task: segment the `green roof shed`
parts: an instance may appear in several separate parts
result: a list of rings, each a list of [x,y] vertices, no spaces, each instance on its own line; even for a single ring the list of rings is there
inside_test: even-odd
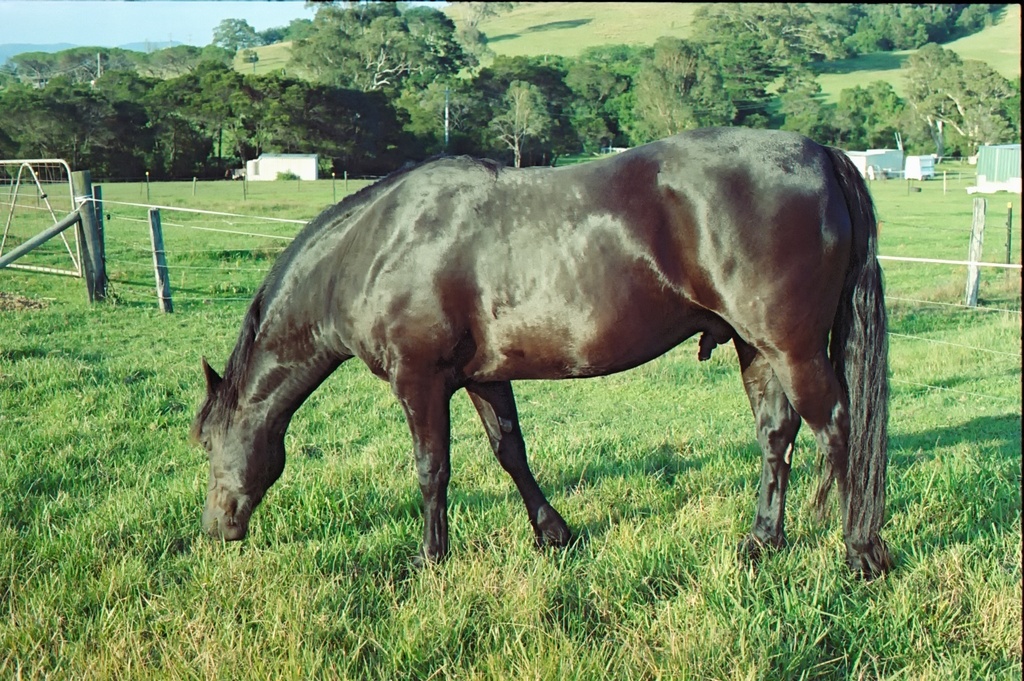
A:
[[[1005,144],[1003,145],[986,145],[980,147],[977,160],[977,183],[980,191],[996,191],[1001,190],[1021,192],[1021,144]]]

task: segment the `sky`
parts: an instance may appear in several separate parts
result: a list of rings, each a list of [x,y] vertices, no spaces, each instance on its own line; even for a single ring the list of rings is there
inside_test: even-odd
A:
[[[303,0],[266,1],[262,0],[142,0],[127,2],[120,0],[0,0],[0,44],[10,43],[40,45],[67,43],[83,46],[116,47],[132,43],[163,43],[171,41],[205,47],[212,42],[213,30],[222,20],[232,18],[244,19],[258,31],[286,25],[296,18],[313,19],[316,7],[308,7]]]

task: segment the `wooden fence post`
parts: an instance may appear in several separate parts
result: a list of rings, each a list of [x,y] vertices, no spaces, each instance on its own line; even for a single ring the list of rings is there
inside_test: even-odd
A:
[[[983,237],[985,224],[986,199],[975,198],[973,205],[973,215],[968,257],[969,262],[965,298],[965,305],[976,308],[978,297],[978,291],[980,284],[980,269],[977,264],[982,258]]]
[[[1008,202],[1007,207],[1008,211],[1007,215],[1006,224],[1006,264],[1012,264],[1012,246],[1011,248],[1012,240],[1013,204]]]
[[[173,308],[170,285],[166,262],[159,209],[149,208],[149,221],[154,263],[157,295],[161,311],[172,314]]]
[[[97,229],[99,237],[97,259],[103,273],[102,281],[103,293],[104,299],[106,295],[107,281],[105,266],[106,264],[105,251],[105,218],[103,206],[103,194],[101,185],[95,185],[93,188],[93,203],[95,212]]]
[[[81,219],[78,226],[79,241],[83,248],[82,261],[88,296],[90,302],[103,301],[106,296],[107,279],[105,269],[105,259],[102,228],[97,215],[89,170],[72,172],[72,186]]]

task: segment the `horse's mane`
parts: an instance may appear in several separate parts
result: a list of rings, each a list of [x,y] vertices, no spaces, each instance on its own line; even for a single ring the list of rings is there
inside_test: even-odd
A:
[[[302,252],[310,240],[321,230],[330,227],[365,204],[409,174],[427,165],[440,161],[448,160],[480,166],[496,176],[502,167],[500,163],[487,159],[478,159],[466,156],[452,157],[441,154],[431,157],[419,163],[410,163],[350,195],[312,219],[296,236],[292,243],[280,254],[257,291],[244,316],[238,338],[225,367],[222,380],[216,391],[216,402],[222,409],[231,410],[237,403],[241,387],[246,379],[250,357],[263,319],[263,312],[269,291],[286,271],[296,255]],[[206,399],[197,417],[197,423],[201,423],[214,409],[214,400]]]

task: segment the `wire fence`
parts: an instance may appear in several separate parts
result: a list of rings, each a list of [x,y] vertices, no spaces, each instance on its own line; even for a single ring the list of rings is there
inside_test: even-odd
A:
[[[156,303],[157,293],[153,283],[152,249],[147,232],[148,219],[140,212],[156,208],[168,214],[163,220],[166,254],[176,304],[187,309],[190,305],[233,304],[250,301],[275,259],[307,221],[137,202],[104,202],[109,235],[123,245],[113,258],[108,246],[108,270],[114,291],[131,289],[132,294]],[[948,359],[950,352],[962,357],[985,358],[971,360],[1000,364],[998,372],[1008,369],[1019,387],[1021,370],[1020,331],[1020,263],[980,263],[1003,275],[991,300],[972,307],[946,299],[887,293],[886,299],[890,312],[890,342],[895,353],[909,351],[913,344],[933,346]],[[929,314],[1000,315],[1011,320],[1008,344],[993,347],[933,336],[947,333],[944,327],[935,331],[917,330],[903,318],[929,316],[928,310],[936,311]],[[1019,402],[1018,398],[926,382],[894,374],[891,380],[894,386],[935,391],[958,398],[993,400],[1002,403]],[[899,266],[938,268],[947,272],[962,270],[970,263],[961,260],[880,255],[884,269]]]
[[[106,262],[110,294],[117,300],[156,306],[159,300],[154,278],[153,248],[150,240],[148,212],[151,208],[161,210],[165,255],[176,309],[249,303],[277,256],[286,248],[307,220],[240,213],[133,200],[104,200],[101,207],[105,220]],[[959,302],[968,260],[883,254],[879,256],[888,282],[886,300],[890,313],[890,342],[895,353],[910,352],[913,346],[930,345],[945,356],[984,358],[990,363],[1011,363],[1010,372],[1019,387],[1021,370],[1020,333],[1021,322],[1020,263],[979,263],[994,274],[981,287],[992,294],[983,296],[976,307]],[[1009,320],[1008,340],[995,347],[949,335],[948,328],[966,325],[956,319],[997,315]],[[1015,398],[930,383],[896,375],[891,378],[895,386],[932,390],[964,398],[1020,402]],[[287,212],[313,217],[334,198],[321,189],[322,206],[310,200]],[[964,236],[964,250],[969,229],[931,226],[928,231],[956,232]],[[945,315],[945,321],[935,328],[919,324],[920,318],[937,319]],[[31,209],[39,198],[26,193],[25,201]],[[913,225],[885,222],[883,229]],[[58,257],[60,253],[47,255],[44,250],[37,258]],[[0,186],[0,203],[5,198]]]

